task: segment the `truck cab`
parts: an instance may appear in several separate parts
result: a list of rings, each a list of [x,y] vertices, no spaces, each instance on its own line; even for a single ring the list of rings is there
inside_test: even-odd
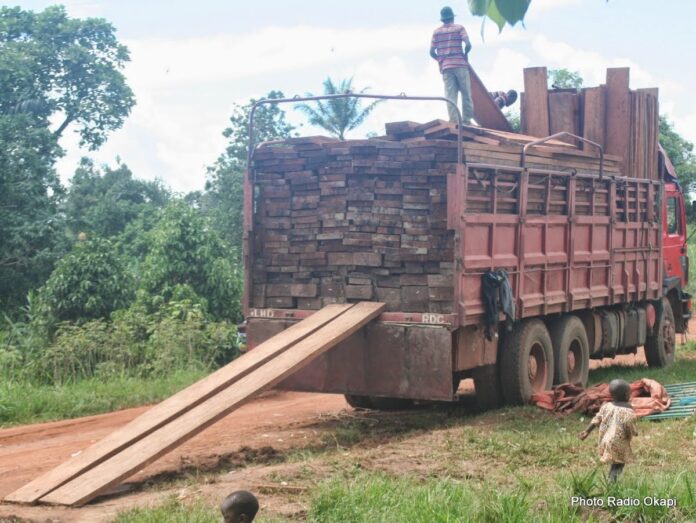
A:
[[[678,181],[674,168],[664,150],[660,147],[660,169],[664,182],[664,196],[662,209],[663,227],[663,257],[664,291],[672,306],[675,316],[675,331],[681,333],[686,332],[691,314],[691,295],[685,291],[689,281],[689,265],[687,237],[685,200],[683,190]]]

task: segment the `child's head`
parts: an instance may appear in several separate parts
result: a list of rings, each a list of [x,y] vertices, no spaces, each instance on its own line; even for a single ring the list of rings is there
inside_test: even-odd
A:
[[[259,508],[259,504],[257,499],[251,492],[243,491],[235,491],[224,499],[220,507],[225,523],[252,523]]]
[[[625,381],[621,379],[615,379],[610,382],[609,386],[609,390],[613,401],[618,402],[629,402],[630,398],[630,388],[629,384]]]

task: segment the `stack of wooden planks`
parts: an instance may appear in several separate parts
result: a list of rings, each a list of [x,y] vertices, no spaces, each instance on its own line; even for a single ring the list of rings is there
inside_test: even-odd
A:
[[[282,144],[261,147],[254,155],[254,171],[256,195],[253,307],[318,309],[329,303],[374,299],[385,302],[388,310],[448,313],[452,307],[453,232],[446,230],[446,197],[447,175],[453,168],[456,157],[456,143],[446,141],[437,144],[424,139],[409,143],[375,139],[344,142],[322,138],[290,139]]]
[[[605,153],[618,157],[620,173],[630,178],[657,179],[658,153],[657,149],[659,125],[658,90],[654,88],[631,91],[629,87],[629,68],[607,68],[606,84],[582,89],[548,89],[547,71],[544,66],[524,69],[525,92],[521,98],[521,114],[522,132],[529,135],[543,137],[564,131],[581,136],[602,146]],[[585,144],[584,149],[591,151],[591,146]],[[572,144],[572,139],[562,138]]]
[[[376,299],[385,303],[388,311],[409,312],[453,313],[454,233],[447,229],[447,175],[456,169],[458,128],[453,124],[440,120],[426,123],[400,122],[387,123],[385,136],[366,140],[340,141],[323,137],[293,138],[280,143],[265,144],[255,151],[252,168],[255,196],[253,260],[251,306],[255,308],[319,309],[327,304]],[[530,136],[475,127],[464,127],[462,131],[465,162],[519,167],[523,146],[536,139]],[[599,174],[598,154],[561,141],[552,141],[529,149],[526,165],[533,168]],[[607,156],[603,172],[610,175],[619,174],[616,158]]]

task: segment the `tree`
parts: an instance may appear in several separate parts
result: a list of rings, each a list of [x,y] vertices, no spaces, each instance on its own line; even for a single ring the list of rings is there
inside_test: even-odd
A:
[[[552,88],[559,89],[579,89],[583,87],[584,80],[578,71],[571,71],[564,68],[554,69],[549,70],[549,84]]]
[[[91,319],[108,317],[111,312],[128,306],[133,296],[133,280],[126,270],[125,265],[109,240],[95,238],[77,242],[72,251],[62,258],[45,284],[38,290],[39,308],[43,317],[50,324],[61,321],[82,321]]]
[[[240,320],[241,278],[233,249],[211,228],[207,219],[182,201],[175,201],[162,211],[161,219],[149,234],[150,250],[144,261],[138,297],[147,301],[152,309],[191,291],[206,300],[208,311],[215,319]]]
[[[321,127],[341,140],[345,140],[345,133],[356,128],[361,125],[381,100],[374,101],[363,108],[361,98],[340,98],[313,102],[309,104],[299,104],[296,108],[307,115],[310,124]],[[352,78],[342,80],[336,83],[329,77],[323,82],[324,90],[324,95],[333,95],[353,92]],[[357,93],[365,93],[368,88],[364,88]]]
[[[34,125],[35,119],[32,115],[18,114],[0,114],[0,310],[13,316],[25,302],[28,290],[42,284],[51,272],[54,263],[67,249],[66,239],[62,231],[62,221],[58,211],[58,206],[63,190],[50,159],[56,156],[56,144],[47,128]]]
[[[67,223],[74,235],[83,232],[95,234],[102,237],[109,237],[121,233],[127,225],[142,213],[146,212],[151,214],[166,205],[170,197],[168,189],[159,181],[149,181],[134,179],[131,170],[124,164],[119,164],[115,169],[105,165],[99,170],[91,159],[83,158],[71,181],[64,206]]]
[[[134,102],[121,70],[128,59],[127,49],[118,43],[111,25],[100,19],[69,19],[63,7],[50,7],[39,13],[0,6],[0,142],[0,307],[10,313],[25,301],[28,290],[44,283],[57,259],[68,250],[58,203],[64,193],[53,165],[62,154],[58,139],[71,125],[76,127],[83,145],[96,149],[111,131],[121,126]],[[58,122],[55,129],[51,129],[51,122]]]
[[[208,216],[219,234],[234,246],[237,253],[241,252],[241,242],[243,227],[243,177],[246,164],[249,141],[248,122],[250,111],[257,99],[253,99],[244,105],[236,105],[233,110],[229,126],[222,133],[229,140],[228,145],[212,167],[208,167],[208,176],[204,194],[189,194],[189,199],[201,208],[202,212]],[[254,143],[286,139],[292,136],[295,128],[287,122],[285,112],[276,104],[265,104],[258,107],[255,114],[255,135]],[[264,99],[280,99],[285,96],[279,91],[271,91]]]
[[[693,151],[694,145],[679,134],[674,128],[673,124],[664,116],[660,116],[659,123],[659,140],[661,144],[674,166],[678,177],[686,195],[696,190],[696,156]]]
[[[128,49],[117,41],[114,27],[103,19],[90,18],[82,20],[69,18],[63,6],[52,6],[39,13],[6,7],[0,8],[0,46],[1,52],[0,83],[3,87],[0,97],[0,113],[30,111],[45,122],[51,117],[60,122],[52,134],[58,139],[71,124],[76,125],[82,144],[94,149],[103,143],[109,132],[120,127],[134,104],[134,97],[121,71],[129,58]]]

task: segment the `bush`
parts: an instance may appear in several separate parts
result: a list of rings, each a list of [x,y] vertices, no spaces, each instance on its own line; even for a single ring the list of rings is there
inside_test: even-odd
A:
[[[9,380],[58,385],[95,377],[106,379],[134,376],[139,377],[164,376],[175,370],[192,370],[209,371],[232,360],[239,354],[236,325],[226,322],[215,322],[205,315],[201,305],[190,300],[170,301],[153,315],[138,304],[113,313],[111,320],[95,319],[80,324],[68,322],[56,324],[52,340],[38,345],[22,343],[21,338],[10,330],[0,333],[0,375]],[[13,325],[20,332],[32,332],[29,325]]]
[[[134,283],[122,260],[117,254],[110,241],[96,238],[90,240],[78,242],[70,253],[60,261],[46,283],[39,291],[38,296],[40,313],[49,324],[64,321],[81,321],[107,317],[115,310],[126,307],[130,304],[134,295]]]
[[[214,232],[206,219],[183,202],[174,202],[167,207],[158,223],[149,234],[151,245],[142,267],[142,277],[140,285],[141,295],[152,311],[159,306],[158,299],[165,303],[175,298],[182,288],[189,289],[195,295],[205,297],[207,310],[215,319],[240,320],[241,275],[234,261],[236,257],[233,249]]]

